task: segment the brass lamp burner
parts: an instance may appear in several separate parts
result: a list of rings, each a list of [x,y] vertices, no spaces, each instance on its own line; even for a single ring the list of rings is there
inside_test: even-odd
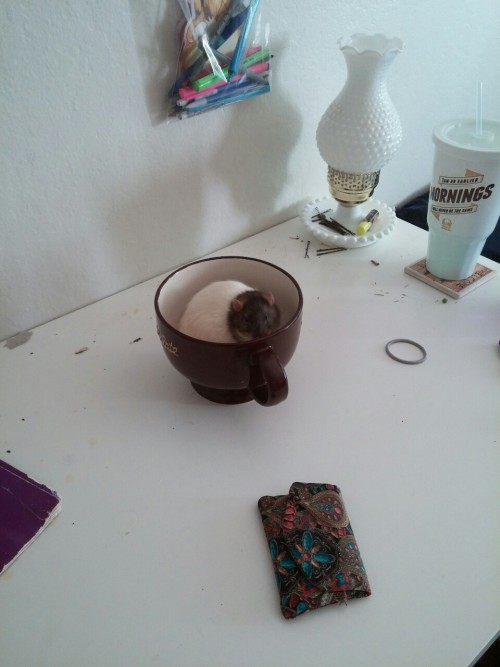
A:
[[[374,172],[364,173],[351,173],[338,170],[328,165],[327,178],[331,195],[337,201],[344,206],[348,207],[352,207],[367,201],[371,196],[379,181],[380,170]]]

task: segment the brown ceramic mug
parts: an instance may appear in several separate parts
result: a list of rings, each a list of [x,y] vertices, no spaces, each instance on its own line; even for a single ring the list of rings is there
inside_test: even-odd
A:
[[[165,352],[172,365],[190,381],[196,391],[205,398],[220,403],[235,404],[253,400],[264,406],[275,405],[286,399],[288,392],[288,381],[284,368],[294,354],[299,338],[302,316],[303,298],[300,286],[292,276],[277,266],[259,259],[234,256],[224,256],[201,260],[185,265],[168,276],[159,286],[154,299],[158,334]],[[258,290],[272,292],[281,313],[280,327],[269,335],[249,341],[233,343],[215,343],[193,338],[182,333],[176,328],[189,301],[197,292],[210,283],[219,280],[238,280]]]

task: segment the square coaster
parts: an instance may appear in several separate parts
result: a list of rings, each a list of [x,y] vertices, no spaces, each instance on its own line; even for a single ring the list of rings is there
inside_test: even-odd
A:
[[[497,271],[478,263],[473,274],[465,279],[457,280],[446,280],[438,277],[427,270],[426,262],[426,258],[424,258],[404,268],[404,272],[439,290],[444,293],[453,298],[458,299],[476,289],[497,275]]]

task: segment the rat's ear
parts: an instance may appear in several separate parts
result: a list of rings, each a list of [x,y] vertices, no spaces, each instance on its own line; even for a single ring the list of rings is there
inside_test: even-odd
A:
[[[240,312],[243,308],[243,302],[237,298],[234,298],[231,302],[231,309],[235,312]]]
[[[269,292],[270,293],[263,293],[263,296],[267,302],[268,302],[269,306],[273,306],[275,302],[275,300],[273,294]]]

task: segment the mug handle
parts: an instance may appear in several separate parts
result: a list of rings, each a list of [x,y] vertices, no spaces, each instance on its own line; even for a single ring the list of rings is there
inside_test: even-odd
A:
[[[271,347],[267,346],[252,353],[249,358],[250,373],[249,384],[249,391],[254,400],[261,405],[267,407],[275,405],[285,400],[288,394],[288,386],[287,377],[283,366]]]

